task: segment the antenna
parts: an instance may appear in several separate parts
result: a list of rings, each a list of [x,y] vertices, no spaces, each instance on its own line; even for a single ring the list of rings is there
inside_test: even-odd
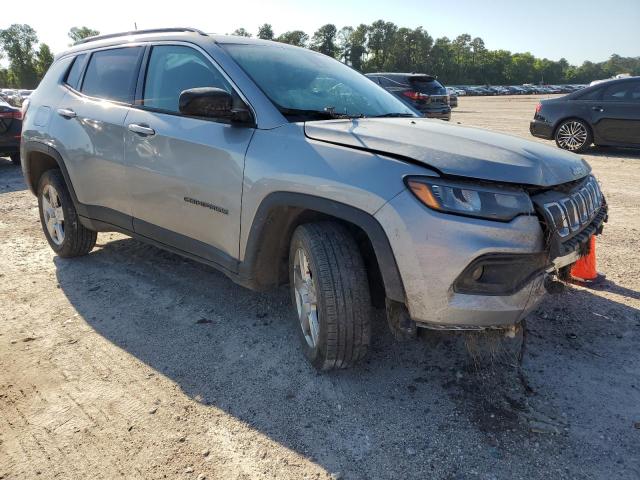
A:
[[[134,22],[134,30],[138,31],[136,30],[139,30],[137,28],[137,24],[138,23]]]

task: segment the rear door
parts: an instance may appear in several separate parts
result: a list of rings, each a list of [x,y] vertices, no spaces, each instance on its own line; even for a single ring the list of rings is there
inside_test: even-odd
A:
[[[138,72],[143,50],[142,46],[128,46],[98,50],[77,56],[65,80],[68,90],[54,114],[49,133],[56,141],[70,175],[78,200],[89,207],[88,213],[91,217],[130,229],[131,204],[126,180],[127,176],[124,161],[124,142],[125,136],[124,121],[133,100]]]
[[[596,137],[596,142],[618,144],[640,145],[640,81],[625,81],[612,84],[604,88],[601,102],[593,103],[593,118]]]
[[[231,83],[205,52],[190,44],[166,43],[152,46],[147,56],[146,67],[139,81],[137,105],[126,118],[127,132],[125,154],[131,173],[127,180],[132,195],[135,232],[233,269],[239,253],[240,216],[244,160],[254,129],[208,119],[185,116],[179,112],[178,102],[181,91],[198,87],[216,87],[228,90],[236,99],[240,98]]]

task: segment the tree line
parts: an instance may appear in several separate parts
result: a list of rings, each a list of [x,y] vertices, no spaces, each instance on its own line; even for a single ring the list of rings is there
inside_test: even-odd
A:
[[[0,29],[0,60],[6,58],[9,64],[8,68],[0,68],[0,88],[10,88],[35,89],[54,60],[54,56],[49,46],[45,43],[39,43],[36,31],[30,26],[26,24],[14,24],[5,29]],[[68,37],[72,40],[72,44],[81,39],[99,34],[98,31],[85,27],[72,27],[68,33]]]
[[[640,75],[640,57],[624,57],[614,54],[606,61],[600,62],[585,61],[581,66],[570,65],[564,57],[557,61],[536,57],[529,53],[513,53],[507,50],[492,50],[487,48],[482,38],[463,33],[453,39],[443,37],[435,39],[422,27],[412,29],[398,26],[391,22],[379,20],[369,24],[361,24],[356,27],[346,26],[339,29],[333,24],[323,25],[311,36],[300,30],[288,31],[276,36],[270,24],[264,24],[258,28],[257,37],[309,48],[333,57],[365,73],[380,71],[411,72],[421,72],[435,75],[446,84],[502,85],[532,83],[560,84],[565,83],[588,83],[596,79],[608,78],[621,73]],[[245,28],[238,28],[233,35],[252,36]]]
[[[259,27],[256,36],[260,38],[305,47],[333,57],[365,73],[378,71],[419,72],[433,74],[446,84],[489,84],[493,85],[533,83],[559,84],[566,83],[588,83],[593,80],[608,78],[621,73],[640,75],[640,57],[624,57],[614,54],[604,62],[585,61],[581,66],[571,65],[564,57],[557,61],[536,57],[529,53],[513,53],[507,50],[492,50],[487,48],[482,38],[464,34],[452,39],[445,37],[435,39],[422,27],[413,28],[399,27],[392,22],[379,20],[368,25],[346,26],[339,29],[333,24],[323,25],[311,35],[301,30],[292,30],[276,35],[271,25],[266,23]],[[53,55],[47,44],[39,43],[36,31],[27,24],[15,24],[0,30],[0,61],[4,56],[9,62],[8,68],[0,68],[0,87],[17,88],[35,88],[53,61]],[[100,33],[85,26],[72,28],[68,33],[69,38],[74,42]],[[238,28],[231,34],[250,37],[252,33],[243,28]]]

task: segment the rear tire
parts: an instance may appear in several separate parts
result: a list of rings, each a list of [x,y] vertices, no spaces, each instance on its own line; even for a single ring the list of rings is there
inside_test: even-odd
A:
[[[299,226],[294,232],[290,246],[289,265],[291,296],[296,310],[296,326],[305,356],[317,370],[328,370],[349,367],[365,357],[370,341],[370,324],[372,312],[367,274],[362,256],[353,237],[346,228],[336,222],[319,222]]]
[[[15,165],[20,165],[21,162],[19,153],[13,153],[15,154],[11,154],[10,157],[11,162]]]
[[[585,151],[593,142],[593,137],[589,125],[583,121],[578,119],[572,118],[563,121],[556,129],[554,137],[558,147],[575,153],[579,153]]]
[[[97,232],[88,229],[81,224],[65,182],[60,170],[47,170],[42,176],[38,185],[38,203],[41,223],[47,241],[57,255],[64,258],[74,257],[84,255],[91,251],[95,245],[97,238]]]

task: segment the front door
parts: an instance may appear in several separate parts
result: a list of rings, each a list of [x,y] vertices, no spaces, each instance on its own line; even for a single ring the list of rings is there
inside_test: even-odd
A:
[[[253,129],[180,114],[178,107],[179,94],[184,90],[199,87],[219,87],[236,95],[233,88],[209,58],[201,51],[187,45],[166,44],[153,46],[150,52],[139,107],[131,110],[125,121],[126,129],[125,156],[130,172],[128,183],[131,192],[135,232],[232,269],[239,254],[240,215],[245,154],[254,131]]]
[[[593,104],[595,132],[597,141],[605,143],[640,145],[640,81],[626,81],[624,82],[617,82],[605,88],[603,93],[602,101]]]

